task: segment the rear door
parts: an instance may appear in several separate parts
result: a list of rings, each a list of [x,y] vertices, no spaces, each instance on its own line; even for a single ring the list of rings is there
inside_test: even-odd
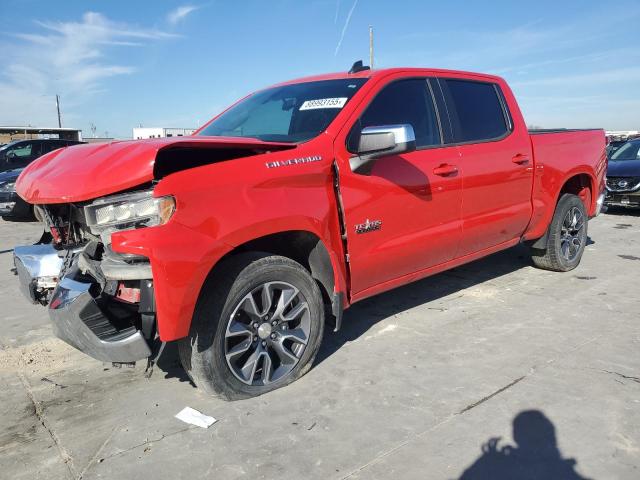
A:
[[[439,82],[451,122],[452,142],[458,145],[461,156],[460,165],[464,180],[462,211],[463,232],[458,256],[463,256],[484,250],[521,236],[529,223],[532,213],[531,196],[533,177],[533,163],[531,142],[527,133],[515,129],[512,118],[499,85],[493,83],[457,78],[440,78]]]
[[[340,172],[340,188],[343,204],[350,260],[352,292],[356,295],[376,286],[450,260],[455,256],[461,232],[461,177],[458,173],[439,175],[433,172],[443,165],[457,163],[457,148],[443,146],[441,130],[432,90],[426,78],[388,80],[368,105],[361,106],[356,118],[345,127],[349,134],[343,133],[337,137],[335,146]],[[383,157],[375,161],[369,174],[353,173],[349,166],[349,158],[353,156],[362,129],[367,126],[410,124],[415,131],[417,151]]]

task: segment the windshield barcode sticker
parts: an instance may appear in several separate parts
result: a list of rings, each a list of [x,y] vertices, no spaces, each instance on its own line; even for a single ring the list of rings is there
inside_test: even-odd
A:
[[[341,108],[344,106],[348,99],[347,97],[339,97],[335,98],[326,98],[322,99],[308,100],[303,103],[299,109],[300,111],[307,110],[317,109],[336,108]]]

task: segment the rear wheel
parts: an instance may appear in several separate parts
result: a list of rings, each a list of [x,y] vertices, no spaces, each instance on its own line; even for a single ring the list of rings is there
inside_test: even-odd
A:
[[[583,201],[578,196],[571,194],[563,194],[559,201],[549,228],[546,249],[532,249],[532,262],[538,267],[544,269],[563,272],[572,270],[579,265],[587,240],[587,231],[588,219]]]
[[[211,393],[230,399],[246,398],[259,395],[291,383],[309,370],[321,343],[324,325],[324,309],[322,296],[318,286],[308,272],[298,263],[284,257],[265,254],[242,254],[227,261],[205,285],[194,315],[190,336],[180,341],[179,348],[182,364],[196,385]]]

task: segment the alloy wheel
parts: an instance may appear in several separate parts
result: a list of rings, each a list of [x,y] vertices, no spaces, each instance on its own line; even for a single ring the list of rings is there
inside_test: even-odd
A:
[[[295,287],[289,283],[277,281],[265,283],[255,288],[241,299],[235,307],[227,323],[224,342],[224,351],[226,362],[234,376],[246,385],[263,386],[284,378],[298,365],[308,342],[311,328],[311,317],[308,303],[303,294]]]
[[[574,206],[566,213],[561,226],[560,248],[563,258],[568,261],[573,261],[578,255],[581,250],[582,245],[584,241],[584,229],[585,225],[584,216],[582,212],[579,208]]]

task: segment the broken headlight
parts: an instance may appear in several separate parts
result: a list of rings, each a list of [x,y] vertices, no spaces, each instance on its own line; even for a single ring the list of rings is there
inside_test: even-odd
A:
[[[136,192],[101,198],[84,207],[86,222],[92,231],[101,230],[111,227],[116,229],[135,228],[142,226],[152,226],[166,223],[172,215],[175,209],[175,200],[173,196],[153,197],[152,189],[147,191]]]

